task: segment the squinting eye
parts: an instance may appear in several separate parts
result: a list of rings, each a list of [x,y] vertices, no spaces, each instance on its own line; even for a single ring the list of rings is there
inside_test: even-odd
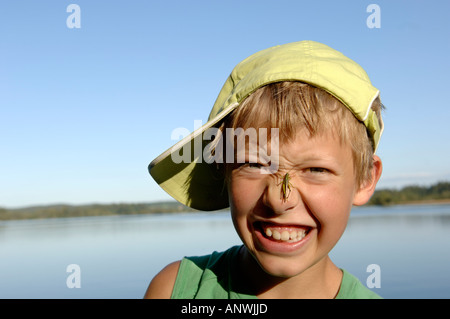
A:
[[[252,168],[256,168],[258,169],[262,167],[264,165],[262,165],[258,163],[245,163],[244,165],[247,167]]]
[[[313,168],[309,168],[310,172],[315,173],[326,173],[328,170],[324,168],[316,167],[311,167]]]
[[[257,170],[261,169],[264,165],[260,164],[261,163],[250,162],[246,162],[244,163],[238,164],[238,166],[240,169],[253,170]]]

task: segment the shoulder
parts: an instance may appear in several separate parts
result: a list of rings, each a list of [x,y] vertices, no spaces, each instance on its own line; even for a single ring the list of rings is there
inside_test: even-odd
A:
[[[152,279],[146,292],[143,298],[150,299],[170,299],[172,292],[176,279],[180,265],[181,261],[177,261],[168,265],[164,268]]]
[[[378,294],[364,286],[359,280],[359,279],[354,276],[348,272],[342,269],[343,273],[343,276],[340,289],[335,299],[382,299]]]
[[[181,260],[170,264],[158,273],[151,282],[144,297],[151,299],[167,299],[171,298],[178,299],[191,299],[197,296],[213,296],[217,295],[209,290],[215,291],[226,283],[229,274],[230,266],[234,256],[238,253],[240,246],[235,246],[223,252],[214,252],[208,255],[185,257]],[[198,295],[200,290],[208,293]]]

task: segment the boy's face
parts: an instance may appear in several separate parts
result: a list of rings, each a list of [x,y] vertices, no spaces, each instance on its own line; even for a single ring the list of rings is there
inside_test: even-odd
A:
[[[292,277],[325,260],[331,250],[344,232],[353,203],[361,202],[360,191],[356,189],[356,179],[350,146],[340,144],[338,139],[330,134],[319,135],[311,138],[305,130],[300,130],[292,142],[279,146],[279,168],[276,174],[260,174],[260,164],[242,164],[231,171],[228,188],[233,223],[240,237],[248,250],[268,274],[279,277]],[[290,185],[283,194],[283,177],[285,186]],[[246,155],[247,162],[254,161]],[[289,172],[289,181],[285,176]]]

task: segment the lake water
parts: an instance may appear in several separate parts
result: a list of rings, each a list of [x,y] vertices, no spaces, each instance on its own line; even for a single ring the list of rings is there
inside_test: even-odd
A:
[[[240,243],[227,212],[219,213],[199,213],[68,218],[39,220],[7,221],[0,222],[0,298],[142,298],[150,280],[163,266],[186,255],[200,255],[223,250]],[[450,205],[418,205],[382,208],[376,207],[366,207],[354,209],[347,230],[331,254],[332,259],[339,267],[344,268],[355,275],[365,284],[372,273],[367,271],[367,267],[374,264],[379,266],[379,281],[381,288],[371,288],[385,298],[450,298]],[[67,265],[78,264],[80,272],[72,283],[80,283],[80,288],[68,288],[67,279],[73,277],[77,272],[67,271]]]

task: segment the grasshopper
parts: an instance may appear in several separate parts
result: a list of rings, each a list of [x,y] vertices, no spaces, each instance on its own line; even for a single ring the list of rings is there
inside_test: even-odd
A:
[[[290,182],[290,177],[289,173],[286,173],[282,180],[277,186],[281,184],[281,191],[282,199],[285,201],[287,201],[291,192],[291,188],[292,184]]]

